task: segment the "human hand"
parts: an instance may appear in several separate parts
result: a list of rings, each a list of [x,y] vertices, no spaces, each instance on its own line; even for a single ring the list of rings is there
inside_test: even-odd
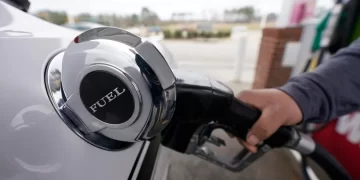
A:
[[[257,90],[251,90],[243,91],[237,95],[237,99],[255,107],[262,111],[261,115],[257,122],[251,128],[248,133],[246,141],[242,140],[238,138],[239,142],[252,153],[257,151],[256,145],[260,143],[265,140],[278,130],[282,126],[287,125],[289,126],[298,124],[302,119],[302,113],[299,107],[293,99],[288,95],[280,90],[276,89],[261,89]]]

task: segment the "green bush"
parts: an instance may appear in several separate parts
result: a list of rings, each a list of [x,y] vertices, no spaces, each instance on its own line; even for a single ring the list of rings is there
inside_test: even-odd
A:
[[[204,38],[210,38],[217,37],[217,34],[216,34],[212,32],[200,32],[199,35],[199,37]]]
[[[169,30],[163,30],[165,40],[166,39],[171,39],[172,37],[172,32]]]
[[[204,38],[210,38],[210,33],[208,32],[204,32],[203,37]]]
[[[205,32],[204,37],[205,38],[210,38],[214,37],[214,33],[212,32]]]
[[[198,32],[196,31],[194,31],[194,38],[198,38],[200,36]]]
[[[193,30],[189,30],[188,32],[187,30],[187,39],[192,39],[200,37],[201,38],[226,38],[230,37],[231,33],[230,31],[226,31],[210,32],[198,32]],[[164,30],[163,31],[165,40],[166,39],[182,39],[183,37],[183,30],[177,30],[173,31],[173,32],[167,29],[166,29]]]
[[[230,37],[231,33],[230,31],[220,31],[218,32],[214,35],[218,38],[226,38]]]
[[[230,37],[231,36],[231,32],[229,31],[225,31],[224,33],[224,37]]]
[[[193,37],[193,32],[191,31],[187,31],[187,37],[185,38],[192,39]]]
[[[198,34],[196,31],[188,31],[188,35],[187,38],[190,39],[197,38]]]
[[[220,31],[216,33],[216,37],[219,38],[224,38],[225,36],[225,32],[221,31]]]
[[[181,38],[182,38],[182,30],[176,30],[174,34],[174,38],[178,39]]]

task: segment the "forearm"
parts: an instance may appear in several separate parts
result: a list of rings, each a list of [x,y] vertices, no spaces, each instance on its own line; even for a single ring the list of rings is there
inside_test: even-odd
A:
[[[317,68],[314,72],[306,73],[293,78],[286,84],[279,88],[291,96],[298,104],[303,114],[303,120],[310,122],[325,122],[334,118],[360,109],[360,40],[359,40],[347,48],[342,50]]]

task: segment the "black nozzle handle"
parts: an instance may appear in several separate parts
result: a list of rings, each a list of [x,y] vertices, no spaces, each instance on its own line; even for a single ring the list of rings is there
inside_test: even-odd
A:
[[[223,129],[240,138],[245,140],[249,129],[254,125],[261,115],[261,111],[254,107],[238,100],[234,98],[230,106],[229,111],[224,120],[219,122],[227,127]],[[342,179],[346,180],[351,179],[348,173],[335,158],[320,145],[314,142],[310,139],[315,144],[315,148],[306,149],[308,150],[312,149],[310,153],[305,153],[305,155],[315,161],[321,168],[325,170],[328,175],[333,179]],[[302,146],[307,146],[303,143],[308,140],[302,136],[296,131],[294,127],[286,126],[281,126],[274,134],[264,141],[264,144],[268,145],[273,148],[282,147],[288,147],[297,150],[302,153],[297,147]],[[305,141],[301,141],[302,138]]]
[[[224,118],[221,118],[218,123],[228,126],[225,130],[234,135],[246,141],[246,137],[250,129],[257,121],[261,115],[261,111],[258,109],[235,98],[234,98],[231,103],[228,111],[224,114]],[[273,148],[278,147],[283,147],[292,140],[293,134],[293,127],[282,126],[274,134],[263,142]]]

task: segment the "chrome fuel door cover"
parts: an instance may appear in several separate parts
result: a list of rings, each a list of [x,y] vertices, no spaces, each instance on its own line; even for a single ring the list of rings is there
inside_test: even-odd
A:
[[[99,39],[103,39],[115,41],[125,44],[136,50],[145,60],[154,71],[159,79],[161,86],[165,89],[175,84],[175,77],[164,56],[159,49],[160,48],[156,43],[155,45],[151,42],[146,40],[142,40],[139,36],[119,28],[109,27],[101,27],[99,28],[91,29],[81,34],[75,38],[73,43],[69,45],[69,49],[73,44]]]
[[[66,116],[64,120],[76,124],[76,128],[72,127],[73,130],[78,131],[85,136],[96,134],[115,141],[128,142],[134,142],[151,138],[162,131],[169,122],[174,112],[176,96],[175,87],[175,77],[165,58],[152,43],[122,29],[111,27],[102,27],[89,30],[77,36],[64,52],[57,53],[50,58],[46,71],[46,88],[55,108]],[[61,95],[62,103],[57,101]],[[57,89],[56,98],[53,89]]]

